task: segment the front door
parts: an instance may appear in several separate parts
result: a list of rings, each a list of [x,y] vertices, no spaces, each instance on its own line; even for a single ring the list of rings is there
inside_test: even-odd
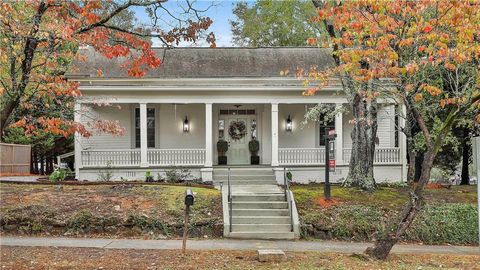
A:
[[[235,115],[230,115],[225,119],[226,127],[225,131],[226,135],[225,137],[229,145],[227,153],[227,163],[232,165],[245,164],[250,164],[249,156],[248,143],[251,137],[250,122],[248,116]]]

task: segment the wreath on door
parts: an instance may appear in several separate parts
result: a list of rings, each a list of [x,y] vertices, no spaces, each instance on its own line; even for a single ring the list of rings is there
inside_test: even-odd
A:
[[[229,136],[234,140],[239,140],[246,136],[246,132],[247,134],[246,126],[244,121],[233,121],[235,122],[231,122],[228,130]]]

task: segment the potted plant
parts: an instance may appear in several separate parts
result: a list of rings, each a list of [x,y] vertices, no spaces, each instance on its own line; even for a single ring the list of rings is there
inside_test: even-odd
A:
[[[228,150],[228,142],[223,139],[221,139],[217,142],[218,160],[218,165],[227,165],[227,158],[226,153]]]
[[[259,147],[259,142],[258,140],[254,138],[249,143],[249,150],[251,154],[251,164],[254,165],[258,165],[260,160],[258,155]]]

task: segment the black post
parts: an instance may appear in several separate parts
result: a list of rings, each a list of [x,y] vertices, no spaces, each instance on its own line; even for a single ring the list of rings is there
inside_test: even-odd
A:
[[[186,243],[188,235],[188,229],[189,215],[190,205],[187,204],[185,209],[184,226],[183,234],[182,245],[182,253],[185,254],[186,248]]]
[[[329,167],[329,151],[330,145],[329,140],[330,142],[329,136],[326,136],[325,139],[325,178],[324,193],[324,197],[326,200],[330,200],[331,196],[330,188],[329,175],[330,168]]]

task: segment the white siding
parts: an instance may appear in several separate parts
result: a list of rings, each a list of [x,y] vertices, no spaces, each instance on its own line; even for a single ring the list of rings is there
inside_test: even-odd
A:
[[[127,104],[122,104],[119,109],[117,105],[111,106],[104,106],[100,107],[92,105],[83,107],[81,115],[81,122],[94,134],[88,138],[82,138],[80,141],[83,149],[130,149],[132,145],[132,119],[131,106]],[[125,134],[116,136],[109,134],[101,133],[97,130],[93,130],[91,126],[94,120],[118,120],[120,124],[125,130]]]
[[[306,111],[305,104],[279,104],[279,148],[313,148],[318,146],[317,140],[318,133],[316,130],[317,125],[314,123],[310,123],[304,126],[300,123],[304,120],[304,116]],[[288,117],[289,114],[292,120],[293,126],[292,132],[285,131],[285,122]]]
[[[164,149],[177,149],[200,148],[205,148],[205,104],[179,104],[175,105],[171,104],[161,104],[159,112],[159,128],[157,134],[159,134],[157,148]],[[183,132],[183,123],[186,115],[187,116],[190,124],[190,132]]]

